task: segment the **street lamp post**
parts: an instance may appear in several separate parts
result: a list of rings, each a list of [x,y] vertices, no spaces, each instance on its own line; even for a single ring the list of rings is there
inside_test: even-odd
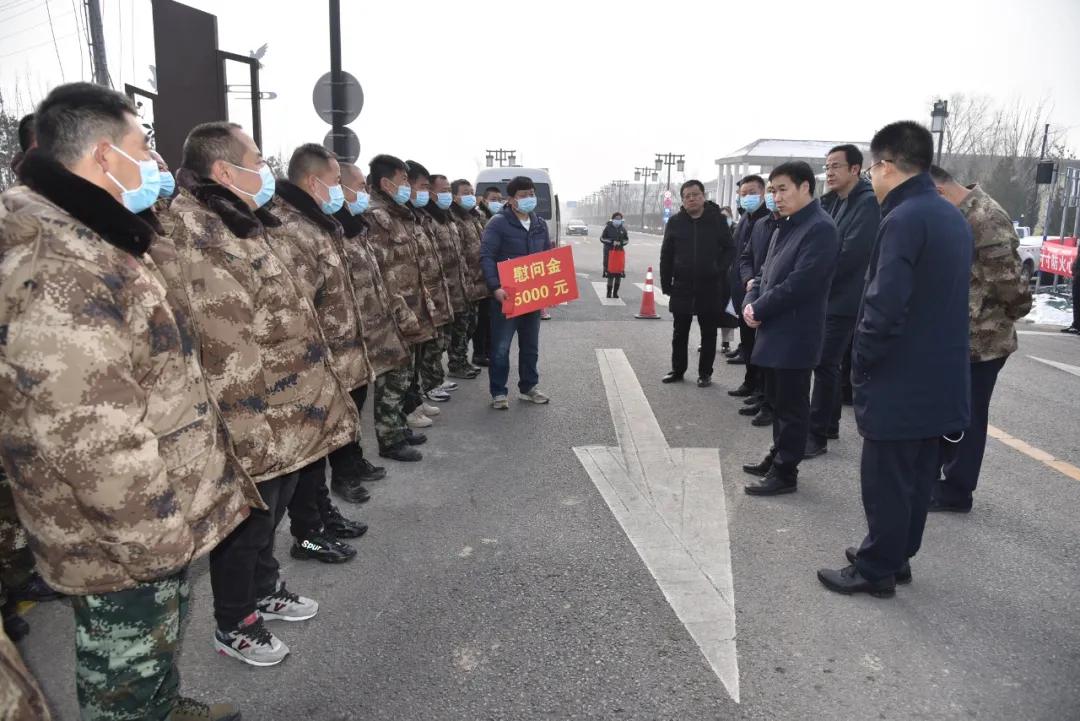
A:
[[[624,180],[612,180],[612,185],[616,190],[617,194],[617,198],[615,212],[622,212],[621,198],[622,194],[622,189],[630,183]]]
[[[641,230],[645,232],[645,210],[647,191],[647,185],[650,173],[654,182],[658,180],[658,175],[656,171],[648,167],[635,167],[634,181],[643,181],[643,186],[641,208]]]
[[[945,128],[948,115],[948,104],[947,100],[938,100],[933,104],[931,119],[931,133],[938,133],[937,163],[940,167]]]
[[[490,149],[486,151],[486,163],[487,167],[493,167],[495,161],[497,161],[500,167],[504,167],[504,161],[507,161],[507,164],[512,167],[516,165],[516,150],[508,150],[499,148],[494,150]]]
[[[669,192],[671,188],[671,168],[674,164],[679,172],[683,172],[685,167],[684,155],[670,153],[662,154],[657,152],[655,162],[655,171],[660,172],[666,164],[667,168],[667,184],[666,188]]]

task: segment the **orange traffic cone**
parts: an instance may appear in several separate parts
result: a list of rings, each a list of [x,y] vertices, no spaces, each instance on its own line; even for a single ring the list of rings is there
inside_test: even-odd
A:
[[[654,291],[653,270],[650,265],[647,272],[642,300],[639,312],[635,317],[641,319],[660,319],[660,317],[656,312]]]

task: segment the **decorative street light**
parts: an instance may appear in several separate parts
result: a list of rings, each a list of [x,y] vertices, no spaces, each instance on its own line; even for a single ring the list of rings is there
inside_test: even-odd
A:
[[[937,163],[940,167],[944,133],[948,114],[948,104],[947,100],[939,100],[934,103],[931,116],[931,133],[938,133]]]
[[[655,167],[657,172],[661,171],[664,165],[667,165],[667,190],[670,191],[671,183],[671,167],[674,165],[680,173],[684,172],[685,164],[684,159],[685,155],[677,155],[672,153],[662,154],[656,154]]]
[[[658,175],[656,171],[646,167],[635,167],[634,178],[635,182],[640,181],[644,179],[642,195],[641,212],[641,229],[644,233],[645,227],[645,208],[647,192],[647,186],[650,174],[653,181],[658,181]]]
[[[516,150],[508,150],[500,148],[492,150],[490,149],[486,151],[486,163],[487,167],[492,167],[497,159],[500,167],[504,167],[504,161],[507,161],[507,164],[512,167],[516,165]]]

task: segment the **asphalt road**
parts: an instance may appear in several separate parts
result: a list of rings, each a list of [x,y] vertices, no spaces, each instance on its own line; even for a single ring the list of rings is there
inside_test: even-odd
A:
[[[390,464],[388,479],[372,485],[372,502],[345,510],[372,525],[355,562],[334,567],[289,559],[287,529],[278,538],[289,588],[320,600],[320,615],[303,624],[271,624],[294,651],[278,668],[258,669],[213,654],[209,582],[205,560],[193,566],[193,601],[181,659],[183,688],[190,696],[241,703],[245,720],[458,719],[970,719],[1067,721],[1080,718],[1080,481],[991,438],[973,513],[962,517],[931,517],[922,552],[913,562],[915,580],[890,600],[839,597],[819,587],[816,568],[843,565],[842,548],[860,541],[865,528],[858,490],[859,440],[846,407],[840,436],[824,457],[803,463],[798,493],[772,500],[745,496],[740,465],[766,451],[768,430],[750,427],[725,392],[741,381],[741,368],[718,362],[713,388],[658,384],[669,363],[670,321],[635,320],[645,268],[658,263],[659,238],[632,234],[623,306],[603,306],[590,284],[601,280],[598,228],[590,238],[573,238],[581,297],[542,326],[541,385],[554,401],[546,408],[514,403],[506,414],[487,409],[486,375],[459,390],[431,431],[422,464]],[[573,446],[617,444],[595,353],[598,348],[623,349],[671,446],[719,449],[731,538],[741,704],[731,700],[572,451]],[[1080,436],[1076,429],[1080,377],[1030,356],[1080,367],[1080,339],[1025,326],[1020,350],[1005,366],[994,399],[990,422],[1006,433],[1073,465],[1080,465]],[[27,614],[34,630],[20,646],[62,720],[76,718],[71,610],[62,602],[37,606]]]

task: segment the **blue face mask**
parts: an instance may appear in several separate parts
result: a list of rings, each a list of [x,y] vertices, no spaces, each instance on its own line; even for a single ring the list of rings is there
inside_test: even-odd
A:
[[[255,195],[241,189],[234,185],[229,185],[232,189],[242,194],[252,197],[256,208],[260,208],[270,201],[274,195],[276,188],[276,181],[270,168],[267,164],[263,164],[258,171],[251,170],[235,164],[229,164],[234,167],[245,172],[253,173],[259,175],[261,180],[261,186],[259,191]]]
[[[764,201],[767,208],[771,212],[777,212],[777,206],[775,200],[774,194],[770,193],[766,193],[764,197]]]
[[[518,199],[517,204],[518,211],[524,213],[532,213],[535,209],[537,205],[537,199],[534,197],[527,197]]]
[[[430,202],[430,195],[429,191],[416,191],[416,197],[412,201],[413,206],[417,208],[423,208]]]
[[[171,172],[166,171],[159,173],[160,185],[159,197],[163,198],[167,198],[172,196],[175,190],[175,179]]]
[[[400,205],[403,205],[408,202],[411,196],[411,187],[407,184],[399,185],[393,198],[396,203]]]
[[[489,210],[494,214],[500,213],[504,205],[503,201],[491,201],[488,205]]]
[[[449,209],[453,201],[452,193],[448,192],[441,192],[436,194],[436,203],[437,207],[443,210]]]
[[[328,189],[329,197],[327,201],[321,201],[321,208],[325,214],[332,215],[342,208],[345,201],[344,193],[340,184],[332,186],[328,185],[320,179],[316,177],[318,182]]]
[[[613,219],[612,222],[613,226],[617,228],[621,227],[623,223],[623,219]]]
[[[752,195],[742,196],[740,199],[740,205],[749,213],[753,213],[761,206],[762,200],[762,195]]]
[[[358,191],[348,188],[352,192],[356,195],[356,200],[348,203],[349,212],[354,216],[359,215],[366,211],[369,206],[370,200],[369,194],[363,191]]]
[[[115,145],[110,147],[125,158],[138,166],[140,171],[140,185],[136,188],[130,190],[126,188],[110,173],[105,174],[122,190],[121,199],[124,206],[132,213],[139,213],[151,207],[158,198],[160,191],[160,175],[156,161],[151,159],[141,161],[137,161]]]
[[[460,198],[459,204],[463,209],[467,210],[471,210],[475,208],[477,204],[477,199],[475,195],[467,195]]]

